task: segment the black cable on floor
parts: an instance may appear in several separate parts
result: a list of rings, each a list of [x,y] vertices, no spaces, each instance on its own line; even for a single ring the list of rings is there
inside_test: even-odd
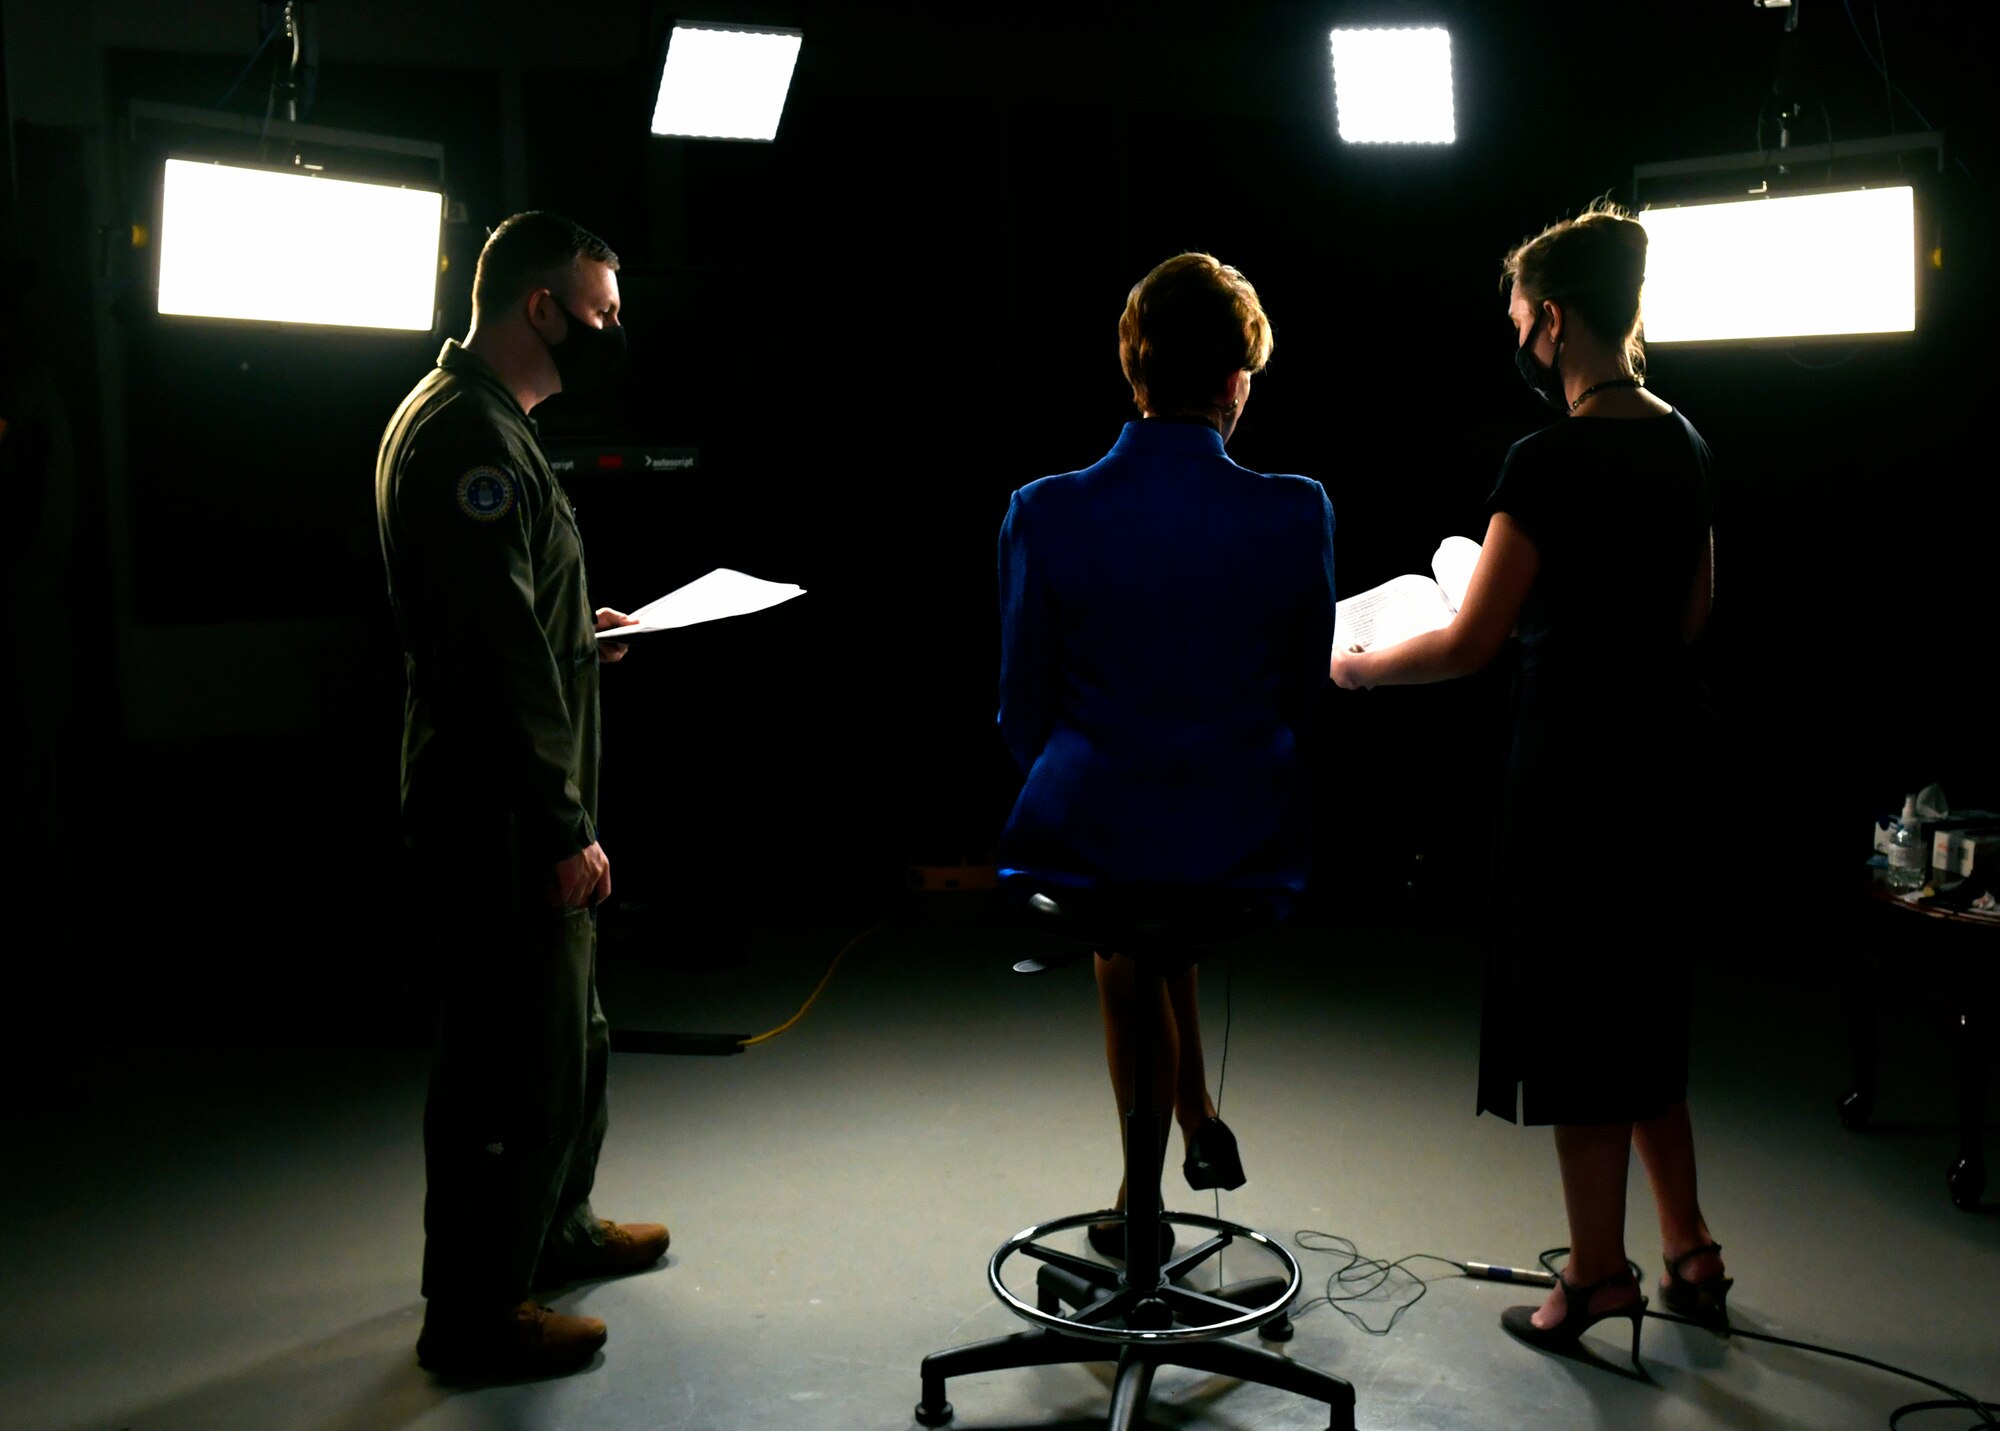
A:
[[[1733,1326],[1719,1334],[1763,1341],[1851,1361],[1895,1374],[1947,1393],[1954,1401],[1910,1403],[1891,1413],[1890,1426],[1895,1431],[1905,1415],[1916,1411],[1957,1407],[1974,1411],[1981,1419],[1975,1427],[1994,1427],[1997,1423],[1985,1413],[1989,1410],[2000,1410],[2000,1406],[1981,1402],[1957,1389],[1905,1369],[1856,1354],[1771,1334],[1744,1330]],[[1645,1316],[1714,1331],[1714,1327],[1674,1313],[1647,1309]],[[1538,1259],[1550,1275],[1561,1278],[1554,1260],[1570,1251],[1564,1247],[1545,1250]],[[1637,1265],[1627,1262],[1636,1280],[1641,1274]]]
[[[1925,1411],[1955,1409],[1971,1411],[1981,1419],[1969,1424],[1975,1428],[1992,1428],[2000,1425],[1991,1413],[2000,1413],[2000,1403],[1984,1402],[1945,1384],[1898,1366],[1856,1354],[1807,1342],[1731,1326],[1723,1335],[1766,1342],[1850,1361],[1896,1375],[1947,1393],[1948,1399],[1907,1403],[1890,1414],[1890,1431],[1897,1431],[1905,1417]],[[1701,1328],[1703,1324],[1670,1312],[1655,1311],[1648,1308],[1645,1317]]]
[[[1470,1279],[1474,1265],[1434,1254],[1416,1253],[1391,1261],[1365,1257],[1348,1237],[1313,1230],[1299,1230],[1293,1238],[1302,1251],[1342,1256],[1347,1259],[1328,1276],[1326,1293],[1301,1304],[1291,1312],[1294,1321],[1324,1302],[1370,1335],[1386,1335],[1405,1312],[1427,1293],[1429,1284],[1406,1265],[1423,1259],[1445,1263]],[[1760,1341],[1854,1362],[1904,1378],[1945,1393],[1947,1399],[1925,1400],[1903,1404],[1889,1414],[1890,1431],[1900,1431],[1906,1418],[1928,1412],[1948,1410],[1971,1411],[1977,1418],[1966,1430],[2000,1427],[2000,1403],[1983,1401],[1946,1384],[1895,1365],[1855,1353],[1733,1326],[1718,1335]],[[1416,1293],[1400,1304],[1381,1328],[1373,1327],[1343,1304],[1371,1297],[1399,1275]],[[1716,1330],[1692,1319],[1648,1308],[1645,1317],[1710,1330]],[[1555,1272],[1548,1259],[1568,1249],[1553,1249],[1540,1255],[1544,1266]],[[1478,1280],[1510,1280],[1504,1275],[1489,1275]]]
[[[1360,1329],[1376,1337],[1388,1334],[1407,1310],[1423,1298],[1429,1289],[1427,1281],[1408,1269],[1408,1263],[1425,1260],[1440,1261],[1464,1273],[1466,1264],[1434,1254],[1419,1253],[1388,1261],[1366,1257],[1350,1239],[1338,1235],[1314,1230],[1300,1230],[1294,1234],[1296,1244],[1304,1251],[1346,1256],[1346,1260],[1328,1275],[1325,1293],[1301,1304],[1292,1314],[1294,1319],[1321,1304],[1330,1305]],[[1414,1286],[1415,1293],[1395,1308],[1384,1325],[1375,1328],[1344,1304],[1373,1298],[1377,1292],[1400,1277],[1404,1286]],[[1324,1239],[1323,1243],[1308,1242],[1307,1238]]]

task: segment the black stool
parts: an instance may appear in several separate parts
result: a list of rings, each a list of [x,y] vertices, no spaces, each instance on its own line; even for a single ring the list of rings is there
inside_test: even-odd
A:
[[[1036,1328],[933,1353],[921,1362],[922,1394],[914,1418],[924,1426],[943,1426],[954,1416],[943,1390],[948,1377],[1018,1367],[1116,1360],[1117,1367],[1107,1431],[1129,1431],[1139,1424],[1156,1368],[1174,1365],[1276,1387],[1328,1403],[1330,1431],[1353,1431],[1354,1393],[1350,1383],[1258,1348],[1220,1340],[1255,1327],[1266,1341],[1290,1340],[1289,1312],[1300,1285],[1299,1265],[1284,1246],[1245,1226],[1198,1214],[1162,1211],[1159,1189],[1164,1130],[1149,1076],[1152,1020],[1133,1019],[1133,1104],[1125,1123],[1126,1212],[1105,1210],[1066,1216],[1032,1226],[1003,1242],[988,1261],[988,1282],[1002,1303]],[[1029,921],[1053,936],[1132,957],[1137,970],[1133,993],[1136,1010],[1161,1000],[1163,972],[1189,954],[1248,936],[1276,922],[1273,905],[1254,894],[1220,891],[1127,892],[1066,890],[1033,894],[1026,905]],[[1274,1259],[1281,1273],[1204,1292],[1185,1285],[1186,1275],[1235,1242],[1249,1244]],[[1127,1258],[1122,1270],[1042,1244],[1043,1237],[1096,1222],[1123,1220]],[[1039,1262],[1034,1305],[1017,1296],[1003,1281],[1002,1266],[1017,1253]],[[1204,1235],[1191,1249],[1162,1262],[1160,1232],[1176,1223],[1201,1229]]]

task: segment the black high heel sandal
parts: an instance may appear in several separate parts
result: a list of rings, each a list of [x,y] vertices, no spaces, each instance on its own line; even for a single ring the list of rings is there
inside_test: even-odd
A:
[[[1632,1302],[1594,1315],[1587,1310],[1596,1292],[1627,1282],[1638,1289],[1638,1268],[1629,1262],[1624,1270],[1583,1286],[1572,1285],[1560,1271],[1555,1273],[1566,1295],[1563,1320],[1550,1329],[1537,1328],[1531,1320],[1536,1308],[1529,1306],[1515,1306],[1504,1309],[1500,1323],[1507,1332],[1530,1346],[1549,1352],[1568,1353],[1576,1352],[1581,1334],[1600,1321],[1623,1316],[1632,1322],[1631,1359],[1635,1370],[1643,1371],[1639,1359],[1641,1327],[1648,1300],[1642,1293]]]
[[[1183,1169],[1188,1185],[1195,1190],[1213,1189],[1236,1190],[1247,1182],[1233,1132],[1217,1117],[1209,1117],[1198,1126],[1190,1137]]]
[[[1704,1254],[1720,1254],[1720,1244],[1709,1243],[1695,1248],[1675,1258],[1666,1258],[1663,1252],[1668,1281],[1661,1291],[1662,1301],[1669,1310],[1701,1326],[1726,1334],[1729,1329],[1726,1300],[1734,1279],[1722,1274],[1698,1281],[1683,1278],[1680,1268],[1688,1261]]]

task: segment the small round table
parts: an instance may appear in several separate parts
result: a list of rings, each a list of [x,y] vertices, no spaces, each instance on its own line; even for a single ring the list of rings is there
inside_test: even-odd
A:
[[[1962,1210],[1979,1210],[1987,1181],[1982,1141],[1989,1074],[1993,1060],[1996,1011],[2000,1011],[2000,918],[1943,908],[1927,900],[1911,901],[1889,886],[1884,870],[1868,869],[1846,964],[1850,1039],[1855,1069],[1852,1083],[1837,1103],[1840,1119],[1847,1128],[1861,1130],[1872,1115],[1877,1084],[1879,1010],[1888,979],[1914,984],[1943,1004],[1953,1027],[1958,1076],[1959,1154],[1946,1172],[1947,1186],[1954,1204]]]

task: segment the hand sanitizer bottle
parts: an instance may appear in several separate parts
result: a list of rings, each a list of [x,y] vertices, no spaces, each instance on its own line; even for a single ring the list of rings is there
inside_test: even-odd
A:
[[[1891,837],[1891,847],[1887,855],[1889,884],[1893,888],[1906,891],[1923,888],[1928,876],[1928,853],[1919,841],[1918,822],[1914,794],[1906,799],[1897,827]]]

